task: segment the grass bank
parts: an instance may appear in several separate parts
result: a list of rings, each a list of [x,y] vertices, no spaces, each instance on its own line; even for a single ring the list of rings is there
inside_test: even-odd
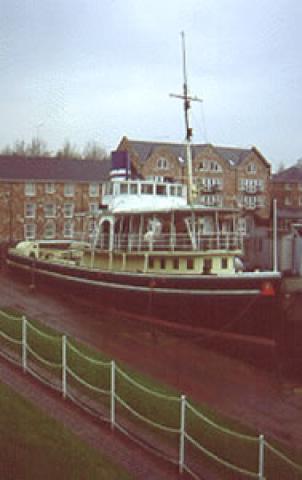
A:
[[[59,423],[45,414],[28,401],[14,392],[8,387],[0,383],[0,478],[7,480],[33,480],[43,478],[43,480],[53,480],[54,478],[70,480],[85,479],[130,480],[130,476],[121,469],[115,466],[103,456],[80,440]]]

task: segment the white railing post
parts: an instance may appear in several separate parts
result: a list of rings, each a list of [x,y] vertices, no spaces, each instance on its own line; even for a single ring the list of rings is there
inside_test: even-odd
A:
[[[115,361],[111,361],[111,408],[110,413],[111,429],[114,429],[115,425]]]
[[[62,337],[62,394],[64,399],[66,398],[67,392],[67,377],[66,373],[67,359],[67,348],[66,350],[67,345],[66,341],[66,337],[64,334]]]
[[[179,452],[179,473],[182,474],[183,472],[185,457],[185,423],[186,401],[186,397],[185,395],[181,395],[180,402],[180,431]]]
[[[23,372],[26,373],[27,367],[27,320],[25,316],[22,316],[22,362]]]
[[[264,473],[264,452],[265,444],[264,437],[263,435],[259,435],[259,463],[258,476],[259,480],[265,480]]]

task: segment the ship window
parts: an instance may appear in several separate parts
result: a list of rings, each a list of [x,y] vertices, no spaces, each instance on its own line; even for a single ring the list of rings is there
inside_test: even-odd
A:
[[[165,269],[166,267],[166,259],[164,258],[160,258],[160,269]]]
[[[159,195],[166,195],[166,185],[156,185],[156,194]]]
[[[179,268],[179,258],[175,257],[174,259],[173,257],[173,269],[178,270]]]
[[[204,274],[208,274],[211,273],[212,265],[212,259],[210,258],[206,258],[204,259],[203,268],[203,272]]]
[[[149,269],[153,269],[154,267],[154,257],[149,257],[148,260],[148,267]]]
[[[151,194],[152,196],[153,192],[153,184],[142,184],[141,186],[141,190],[142,194]]]
[[[128,194],[128,184],[126,183],[121,183],[120,186],[120,194]]]
[[[222,257],[224,258],[221,258],[221,268],[223,269],[227,269],[228,267],[228,259],[226,257]]]
[[[190,258],[187,258],[187,269],[189,270],[193,270],[194,268],[194,259],[192,257],[188,257]]]
[[[137,194],[138,192],[138,184],[134,183],[135,184],[130,184],[130,193],[133,194]]]

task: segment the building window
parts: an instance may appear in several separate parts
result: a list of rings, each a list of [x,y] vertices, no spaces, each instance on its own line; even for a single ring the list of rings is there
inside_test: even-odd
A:
[[[222,172],[223,170],[221,166],[217,161],[209,160],[201,160],[199,163],[198,168],[197,166],[196,171],[205,171],[218,172]]]
[[[221,191],[223,186],[223,183],[221,178],[213,177],[203,177],[205,178],[198,179],[198,184],[201,190],[204,191],[210,192],[211,191],[217,190]]]
[[[99,184],[95,183],[90,183],[89,186],[89,196],[92,197],[98,197],[100,193],[100,188]]]
[[[36,225],[34,224],[24,224],[24,236],[25,240],[34,240],[36,236]]]
[[[71,183],[66,183],[68,184],[64,184],[64,196],[69,197],[75,196],[74,195],[75,189],[75,185]]]
[[[207,195],[201,195],[199,198],[200,204],[209,207],[218,206],[222,206],[223,203],[221,195],[216,195],[211,194]]]
[[[98,215],[99,206],[98,203],[90,203],[89,206],[89,215],[94,217]]]
[[[32,203],[26,203],[24,207],[24,217],[27,218],[35,218],[36,214],[36,204]]]
[[[286,191],[291,191],[292,187],[290,183],[286,183],[284,187]]]
[[[284,205],[286,206],[290,206],[292,205],[292,201],[290,197],[286,196],[284,200]]]
[[[242,217],[238,219],[238,233],[245,234],[247,233],[247,223],[246,218]]]
[[[56,215],[56,205],[53,203],[49,203],[44,205],[44,214],[45,218],[54,218]]]
[[[53,183],[46,183],[45,186],[45,193],[47,194],[51,194],[55,193],[55,184]]]
[[[243,199],[244,207],[246,207],[248,209],[252,209],[256,208],[257,204],[257,197],[255,196],[244,196]]]
[[[56,227],[55,222],[51,221],[49,222],[47,222],[44,228],[44,238],[48,239],[52,239],[55,238],[56,234]]]
[[[94,234],[94,233],[96,230],[97,225],[95,221],[93,220],[88,222],[88,232],[90,235]]]
[[[74,213],[74,204],[72,203],[64,203],[64,217],[67,218],[72,218]]]
[[[169,167],[169,163],[167,159],[163,157],[161,157],[157,159],[157,169],[163,170],[167,170]]]
[[[67,221],[64,223],[64,227],[63,232],[64,238],[72,238],[73,236],[73,223],[71,221]]]
[[[257,170],[257,167],[255,163],[252,162],[248,164],[247,167],[247,172],[250,174],[256,174]]]
[[[32,196],[36,195],[36,184],[31,182],[27,182],[29,183],[25,183],[24,191],[26,196]]]

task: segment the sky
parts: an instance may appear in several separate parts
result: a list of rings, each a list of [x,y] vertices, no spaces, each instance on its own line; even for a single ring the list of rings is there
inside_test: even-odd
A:
[[[182,101],[170,97],[169,93],[181,93],[183,84],[181,31],[185,32],[188,81],[190,93],[203,99],[202,103],[192,102],[191,118],[195,143],[210,143],[221,146],[249,147],[255,145],[276,170],[281,165],[290,166],[302,157],[301,115],[302,111],[302,0],[0,0],[0,149],[22,139],[29,143],[36,135],[46,141],[50,150],[56,151],[67,139],[80,149],[90,140],[101,143],[108,151],[115,149],[124,135],[131,139],[164,142],[182,142],[185,136]]]

